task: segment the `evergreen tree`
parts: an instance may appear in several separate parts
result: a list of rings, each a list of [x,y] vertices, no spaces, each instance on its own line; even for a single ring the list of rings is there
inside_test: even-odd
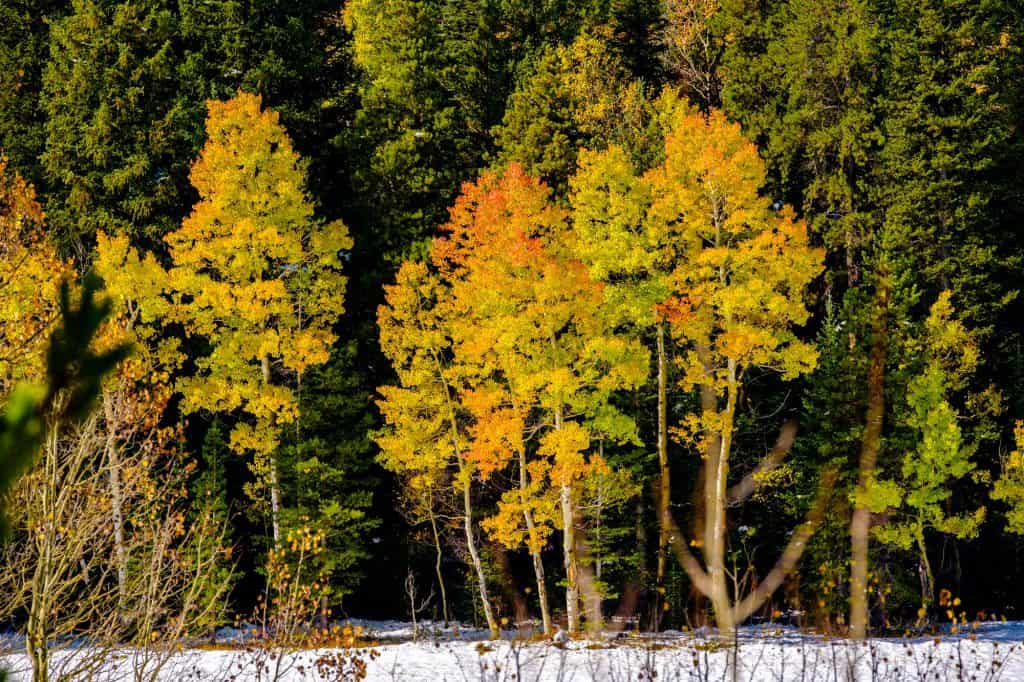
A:
[[[366,561],[372,553],[371,533],[381,524],[371,513],[373,492],[379,483],[373,464],[373,449],[369,434],[374,425],[373,414],[365,407],[371,393],[356,370],[355,343],[335,346],[329,360],[323,365],[311,368],[303,377],[298,389],[299,417],[294,427],[282,435],[283,447],[279,456],[282,466],[282,491],[285,507],[282,522],[286,530],[306,525],[319,529],[324,535],[325,552],[317,558],[324,563],[318,568],[329,582],[328,589],[334,603],[339,604],[344,597],[353,593],[361,582]]]
[[[44,113],[41,102],[42,74],[49,55],[49,26],[70,6],[68,0],[2,0],[0,4],[0,155],[7,156],[13,168],[37,187],[41,186],[42,172],[38,159],[44,148]]]
[[[63,249],[85,255],[82,249],[91,244],[97,231],[128,235],[136,242],[151,247],[181,219],[192,195],[187,184],[188,160],[193,149],[188,108],[178,97],[177,53],[173,42],[178,29],[175,15],[168,0],[136,2],[105,0],[74,0],[71,13],[53,25],[50,34],[50,57],[43,76],[43,105],[47,116],[45,149],[41,160],[53,191],[48,196],[47,207],[56,240]]]

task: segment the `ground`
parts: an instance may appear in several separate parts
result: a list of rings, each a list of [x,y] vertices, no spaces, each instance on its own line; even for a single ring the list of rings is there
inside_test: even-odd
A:
[[[369,682],[564,682],[648,680],[657,682],[731,680],[766,682],[865,680],[883,682],[970,680],[979,682],[1024,681],[1024,621],[983,624],[938,637],[876,639],[859,645],[840,639],[830,640],[771,625],[744,628],[733,646],[723,646],[708,633],[667,632],[654,637],[611,633],[558,646],[547,642],[526,642],[511,631],[499,642],[487,642],[484,632],[471,628],[441,628],[428,623],[412,642],[413,626],[401,622],[351,621],[352,625],[362,627],[370,647],[354,649],[324,649],[286,653],[254,645],[243,631],[227,629],[218,632],[219,647],[184,649],[167,656],[127,651],[105,652],[100,669],[91,672],[89,679],[114,680],[208,680],[215,682],[354,680],[362,673]],[[90,648],[81,645],[56,655],[54,666],[69,669],[73,659],[97,658]],[[12,652],[1,660],[17,681],[30,679],[24,655]]]

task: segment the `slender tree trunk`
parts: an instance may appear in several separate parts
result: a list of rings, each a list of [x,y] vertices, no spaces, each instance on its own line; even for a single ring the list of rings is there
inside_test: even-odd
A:
[[[728,461],[731,448],[733,415],[735,411],[737,386],[736,363],[732,358],[728,360],[728,394],[718,438],[711,441],[705,462],[708,469],[706,480],[706,509],[704,549],[711,589],[710,598],[720,636],[730,639],[736,630],[732,599],[729,590],[725,553],[726,535],[726,510]]]
[[[657,327],[657,366],[658,370],[657,383],[657,449],[660,473],[658,506],[659,532],[656,573],[656,599],[655,630],[659,630],[665,608],[665,579],[667,564],[668,546],[670,541],[669,522],[668,516],[670,512],[671,492],[670,469],[668,456],[667,415],[667,357],[665,349],[665,325],[660,321]]]
[[[444,623],[446,627],[450,624],[450,620],[446,592],[446,585],[443,577],[442,566],[442,550],[436,518],[433,509],[433,502],[431,501],[428,513],[433,535],[435,554],[435,571],[438,582],[441,595],[442,609]]]
[[[883,280],[877,295],[877,307],[870,356],[866,421],[862,443],[859,468],[858,497],[862,498],[874,477],[881,444],[881,436],[885,406],[884,386],[887,345],[888,290]],[[850,606],[850,637],[854,639],[865,639],[868,628],[868,578],[870,511],[861,501],[855,506],[850,527],[851,549]]]
[[[566,590],[566,612],[568,633],[573,634],[579,632],[580,628],[578,560],[576,550],[576,538],[575,533],[576,517],[572,497],[572,485],[564,482],[560,490],[560,503],[563,526],[563,557],[567,585]],[[556,408],[554,415],[554,428],[559,431],[562,426],[561,408]]]
[[[920,563],[922,570],[923,577],[922,584],[922,607],[927,615],[934,603],[934,575],[928,555],[923,530],[919,528],[916,533],[916,541],[920,554]]]
[[[58,557],[54,555],[57,530],[56,526],[58,486],[58,425],[51,423],[43,454],[45,479],[41,493],[43,498],[40,510],[42,518],[36,520],[40,532],[33,534],[38,552],[38,559],[34,568],[31,583],[32,587],[26,627],[26,648],[32,667],[32,682],[47,682],[49,678],[49,642],[48,629],[50,624],[52,591],[50,582],[53,572],[53,565]]]
[[[521,449],[519,453],[520,467],[520,499],[523,506],[524,519],[527,526],[529,549],[532,560],[541,612],[544,635],[551,635],[553,631],[550,610],[546,588],[546,577],[540,550],[541,550],[537,529],[534,521],[532,512],[527,504],[526,491],[528,484],[527,464],[525,451]]]
[[[484,613],[492,638],[497,640],[500,636],[500,631],[489,598],[485,575],[479,555],[473,530],[472,517],[471,478],[463,472],[463,479],[464,528],[467,542],[467,547],[470,554],[472,563],[478,579],[478,585]]]
[[[121,480],[121,470],[120,453],[117,445],[114,431],[115,413],[114,396],[108,391],[104,391],[102,398],[105,418],[105,451],[108,465],[113,533],[118,591],[118,608],[123,610],[124,606],[127,574],[127,560],[124,542],[123,499]]]
[[[276,453],[270,451],[267,455],[270,493],[271,497],[271,513],[273,544],[276,549],[280,544],[280,527],[279,523],[280,509],[280,500]],[[264,385],[271,386],[271,369],[269,356],[264,355],[262,359],[262,369]]]
[[[271,500],[272,531],[274,547],[276,548],[280,546],[280,526],[279,522],[280,510],[279,485],[276,458],[275,454],[269,452],[268,460]]]
[[[462,484],[464,515],[464,527],[468,549],[477,577],[482,606],[492,639],[500,639],[500,630],[490,602],[486,582],[486,576],[483,569],[473,532],[471,487],[472,475],[462,454],[460,444],[457,415],[452,402],[451,390],[446,381],[439,357],[434,353],[433,358],[438,374],[444,386],[453,450]]]
[[[576,634],[580,629],[578,567],[575,543],[575,517],[572,500],[572,485],[561,485],[560,502],[564,529],[563,534],[563,543],[564,563],[567,583],[566,592],[566,603],[567,629],[570,634]]]

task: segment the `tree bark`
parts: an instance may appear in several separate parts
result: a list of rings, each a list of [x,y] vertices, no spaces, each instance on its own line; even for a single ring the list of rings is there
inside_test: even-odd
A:
[[[529,549],[532,560],[541,612],[544,635],[549,635],[553,633],[552,622],[546,589],[546,577],[541,555],[537,530],[532,513],[527,505],[526,492],[528,485],[527,463],[525,451],[521,449],[519,453],[520,467],[520,500],[523,505],[524,520],[527,526]]]
[[[273,543],[276,550],[280,545],[280,527],[279,523],[280,503],[279,484],[275,453],[267,452],[268,463],[269,483],[271,498],[271,515]],[[262,373],[265,386],[271,386],[271,377],[270,356],[264,355],[262,359]]]
[[[728,582],[725,559],[726,529],[726,508],[728,461],[731,449],[733,415],[735,411],[737,386],[736,363],[733,359],[728,359],[728,390],[725,409],[717,439],[709,445],[705,463],[707,468],[706,483],[704,554],[710,580],[711,591],[710,596],[720,637],[733,637],[735,622]]]
[[[576,518],[572,497],[572,487],[570,483],[563,482],[560,488],[560,504],[563,526],[563,556],[566,579],[566,607],[567,627],[569,634],[576,634],[580,629],[578,558],[577,559],[575,530]],[[561,407],[554,411],[554,430],[560,430],[562,426]]]
[[[464,528],[467,542],[467,546],[478,580],[478,585],[484,613],[492,638],[497,640],[500,636],[500,631],[490,601],[486,581],[486,576],[483,569],[473,532],[472,517],[471,480],[463,465],[463,471],[459,473],[464,477],[463,486]]]
[[[659,467],[659,493],[658,497],[659,539],[656,570],[656,613],[654,619],[654,629],[659,631],[665,608],[665,580],[669,539],[669,519],[671,496],[671,484],[668,454],[667,419],[667,358],[665,348],[665,325],[660,321],[657,327],[657,366],[658,370],[657,383],[657,448]]]
[[[121,470],[120,453],[115,439],[114,424],[116,420],[114,397],[109,391],[104,391],[102,398],[105,420],[105,452],[107,457],[111,502],[111,516],[115,554],[118,595],[118,608],[123,610],[124,606],[127,574],[127,561],[124,543],[123,499],[121,480]]]
[[[927,615],[934,602],[934,588],[935,582],[934,575],[928,555],[923,530],[919,528],[916,533],[916,540],[920,554],[920,563],[923,577],[922,584],[922,607]]]
[[[887,353],[888,289],[884,281],[879,286],[876,305],[877,309],[872,332],[865,431],[863,435],[859,467],[858,490],[858,500],[853,513],[850,528],[851,551],[850,606],[850,638],[860,640],[866,637],[869,623],[867,590],[868,586],[869,536],[871,512],[864,504],[863,496],[874,477],[880,448],[885,404],[884,388]]]
[[[563,543],[564,563],[567,583],[566,592],[566,604],[567,626],[568,631],[571,635],[580,631],[578,577],[575,541],[575,517],[572,501],[572,485],[561,485],[560,498],[563,526]]]
[[[434,540],[435,556],[435,571],[438,582],[441,595],[442,609],[443,617],[446,628],[450,622],[446,592],[446,587],[442,571],[442,551],[436,517],[433,511],[433,501],[431,500],[428,513]]]

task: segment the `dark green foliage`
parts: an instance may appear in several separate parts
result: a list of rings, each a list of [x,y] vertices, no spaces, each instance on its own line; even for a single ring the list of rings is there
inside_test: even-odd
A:
[[[328,364],[310,370],[303,378],[299,393],[301,416],[294,432],[286,435],[280,458],[285,510],[283,525],[284,529],[308,526],[324,532],[326,550],[321,557],[323,570],[329,579],[333,603],[340,604],[344,596],[352,593],[359,584],[374,547],[369,538],[380,522],[370,512],[379,473],[374,462],[369,432],[373,425],[373,414],[366,409],[371,393],[354,369],[356,356],[354,343],[336,348]]]
[[[1006,223],[999,209],[1020,183],[1004,173],[1011,164],[1020,163],[1021,141],[1012,101],[1014,90],[1005,86],[1022,72],[1022,48],[1009,33],[1022,16],[1007,4],[962,2],[956,0],[913,2],[899,0],[893,4],[893,22],[887,38],[891,50],[884,97],[885,145],[876,203],[885,207],[886,229],[893,232],[892,241],[906,253],[905,267],[916,273],[918,287],[932,291],[951,289],[954,300],[975,327],[990,327],[1001,308],[1016,294],[1011,273],[1020,266],[1019,255],[1013,253],[1019,227]]]
[[[178,27],[170,2],[159,0],[140,2],[116,2],[112,0],[75,0],[70,14],[50,27],[50,58],[43,75],[43,104],[46,114],[46,145],[41,161],[52,189],[45,202],[57,243],[65,250],[83,257],[97,230],[130,235],[136,242],[149,246],[179,222],[191,200],[187,178],[188,165],[195,145],[189,107],[178,98],[177,55],[174,42]]]
[[[729,0],[723,3],[722,32],[732,35],[723,60],[723,107],[760,145],[776,184],[770,188],[773,195],[801,208],[809,223],[829,248],[830,279],[855,285],[861,278],[864,257],[861,253],[877,230],[877,217],[869,201],[871,172],[882,140],[877,100],[882,70],[881,35],[872,1],[794,0],[783,3],[760,3]]]
[[[38,161],[45,144],[44,113],[41,105],[42,75],[49,53],[49,27],[70,5],[69,0],[2,0],[0,4],[0,154],[5,154],[20,175],[41,189],[42,170]]]

